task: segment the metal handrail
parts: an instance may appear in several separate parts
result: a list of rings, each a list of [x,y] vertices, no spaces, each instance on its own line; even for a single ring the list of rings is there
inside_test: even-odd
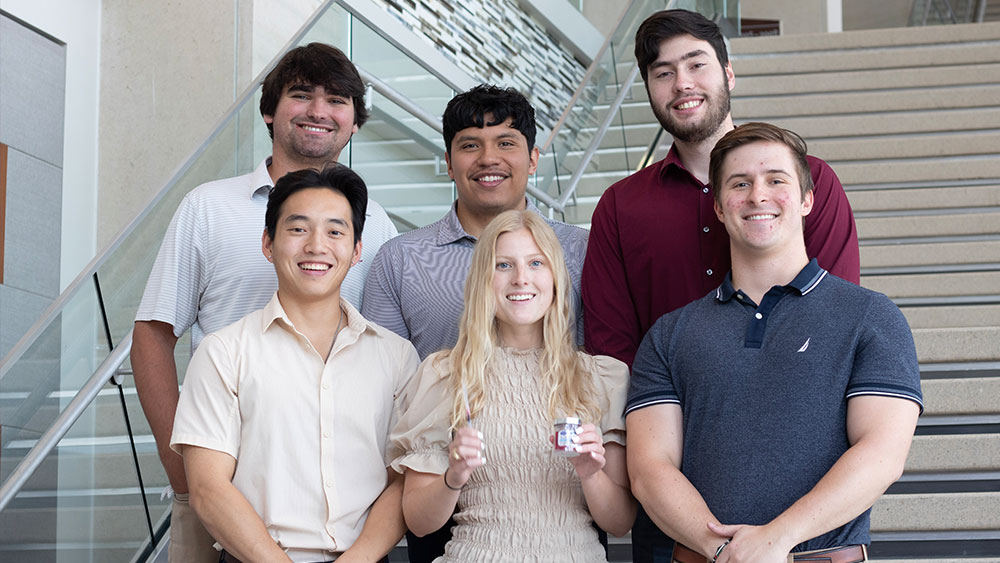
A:
[[[609,108],[601,125],[595,134],[584,154],[579,165],[573,175],[566,190],[561,196],[557,203],[556,211],[563,212],[566,204],[573,195],[586,169],[599,147],[626,96],[639,73],[638,64],[634,64],[627,77],[623,82],[617,97]]]
[[[548,151],[555,139],[560,129],[571,113],[574,106],[585,90],[590,79],[601,65],[601,60],[615,37],[613,32],[608,35],[589,66],[576,90],[568,103],[566,108],[554,126],[547,139],[540,147],[540,151],[544,153]],[[628,2],[619,14],[618,19],[613,29],[617,30],[634,2],[634,0],[628,0]]]
[[[96,398],[103,387],[111,381],[116,371],[128,356],[132,343],[132,331],[131,328],[120,343],[105,359],[93,374],[26,455],[0,487],[0,511],[2,511],[17,494],[49,454]]]

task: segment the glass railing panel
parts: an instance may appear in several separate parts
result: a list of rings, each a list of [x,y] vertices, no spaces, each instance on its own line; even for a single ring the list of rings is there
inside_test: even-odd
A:
[[[152,503],[159,498],[159,490],[140,490],[125,429],[117,390],[111,389],[93,402],[0,515],[0,561],[75,563],[129,561],[147,540],[149,529],[141,495],[145,494]],[[39,437],[37,433],[20,432],[11,439],[3,438],[3,464],[17,462],[29,451]],[[139,451],[146,457],[156,457],[155,449],[147,446]]]
[[[623,177],[625,172],[639,157],[656,131],[647,125],[636,129],[633,125],[647,120],[649,112],[642,86],[632,86],[623,95],[623,105],[608,116],[611,106],[621,93],[622,84],[634,65],[634,33],[640,23],[650,14],[664,7],[663,2],[638,1],[631,4],[621,18],[621,22],[611,35],[608,46],[597,60],[580,93],[548,147],[539,167],[536,184],[551,197],[557,199],[564,197],[574,173],[580,166],[588,149],[598,134],[605,135],[595,148],[594,158],[586,165],[587,183],[594,185],[575,193],[575,198],[597,198],[613,180],[612,176]],[[557,216],[571,222],[589,224],[589,208],[580,212],[572,211]],[[600,127],[610,119],[611,128],[606,132],[601,132]],[[609,137],[615,129],[619,138]],[[593,174],[603,175],[603,179],[594,179]],[[575,199],[566,202],[576,203]]]
[[[89,378],[107,352],[103,336],[99,339],[96,321],[100,314],[95,290],[90,283],[74,296],[56,318],[46,327],[17,362],[4,366],[0,374],[0,426],[34,432],[42,432],[48,428],[72,396]]]

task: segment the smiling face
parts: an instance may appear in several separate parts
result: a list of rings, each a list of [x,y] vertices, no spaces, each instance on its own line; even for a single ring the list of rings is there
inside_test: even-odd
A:
[[[543,318],[553,302],[554,290],[554,278],[548,259],[540,249],[530,232],[525,228],[501,234],[497,239],[492,286],[496,301],[496,316],[501,341],[506,345],[522,348],[537,348],[543,345]]]
[[[294,84],[285,87],[279,99],[273,116],[264,115],[264,121],[273,127],[273,157],[283,163],[289,163],[281,168],[321,167],[325,163],[337,160],[341,152],[358,128],[354,123],[355,113],[352,98],[348,96],[329,94],[323,86],[299,85]]]
[[[706,41],[697,39],[689,35],[681,35],[660,42],[659,57],[648,66],[647,88],[652,109],[660,124],[677,140],[695,143],[709,139],[724,127],[731,128],[730,107],[730,91],[736,83],[730,64],[722,68],[711,45]]]
[[[812,210],[813,191],[802,194],[795,160],[790,149],[782,143],[760,141],[737,147],[726,155],[721,167],[719,192],[715,208],[718,217],[725,225],[730,237],[734,255],[741,250],[757,254],[771,254],[804,251],[803,219]]]
[[[360,258],[361,243],[354,242],[350,203],[341,193],[325,188],[310,188],[293,193],[282,204],[273,240],[264,232],[262,245],[265,257],[274,264],[278,279],[279,295],[285,307],[292,303],[304,304],[339,297],[340,286],[350,266]]]
[[[529,177],[536,170],[538,158],[538,147],[529,150],[527,140],[521,132],[512,126],[512,118],[492,126],[466,128],[457,132],[451,143],[450,152],[446,155],[449,176],[454,180],[458,196],[458,211],[460,220],[465,216],[489,219],[504,211],[512,209],[523,209],[525,205],[525,193]],[[492,122],[492,115],[486,115],[485,123]]]

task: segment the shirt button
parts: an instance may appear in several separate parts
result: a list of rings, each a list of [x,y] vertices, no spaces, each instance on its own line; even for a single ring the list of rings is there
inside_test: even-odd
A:
[[[329,432],[324,431],[323,433],[323,437],[325,438],[329,438]]]
[[[703,193],[709,193],[709,188],[707,187],[703,187]]]
[[[711,269],[707,269],[706,272],[706,274],[710,276],[713,275],[713,270]]]
[[[328,480],[325,482],[325,486],[329,488],[330,487],[332,487],[332,481]]]
[[[763,315],[759,312],[755,314],[755,318],[759,320],[762,319]]]
[[[327,383],[323,383],[322,385],[322,389],[327,389],[329,388],[329,384]]]
[[[736,298],[742,300],[743,298],[744,297],[740,294],[738,294],[737,293]]]
[[[703,232],[706,233],[710,232],[710,228],[708,226],[704,226],[706,227],[703,227]]]

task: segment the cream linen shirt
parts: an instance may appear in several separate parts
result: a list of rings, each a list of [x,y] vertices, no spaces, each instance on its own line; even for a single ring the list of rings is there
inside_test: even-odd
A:
[[[364,319],[351,305],[341,299],[348,320],[326,361],[292,325],[275,295],[265,307],[206,337],[191,360],[178,405],[170,446],[177,452],[180,445],[194,445],[226,453],[238,460],[232,482],[259,514],[273,539],[291,556],[302,551],[343,552],[358,538],[372,504],[387,485],[387,465],[400,454],[387,439],[405,403],[405,389],[419,365],[414,346],[394,333]]]

